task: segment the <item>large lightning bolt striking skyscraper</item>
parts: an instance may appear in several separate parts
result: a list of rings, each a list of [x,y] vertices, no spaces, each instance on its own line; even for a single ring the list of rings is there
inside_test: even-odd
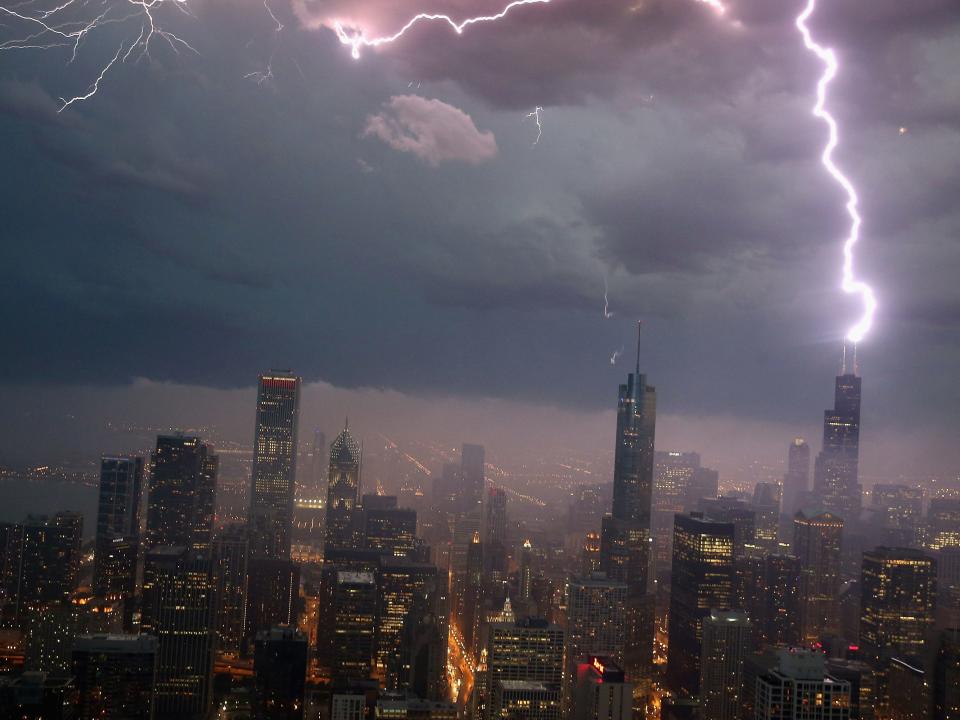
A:
[[[843,244],[842,290],[847,293],[860,296],[863,304],[863,313],[857,322],[847,332],[846,339],[854,343],[860,342],[871,328],[877,304],[873,289],[863,281],[858,279],[854,270],[854,250],[859,240],[862,221],[858,207],[858,195],[852,182],[837,165],[832,156],[839,142],[839,129],[836,120],[826,108],[826,98],[828,86],[838,73],[839,65],[834,49],[823,47],[814,40],[807,23],[816,8],[816,0],[807,0],[806,7],[796,20],[796,25],[802,36],[805,47],[817,56],[826,67],[817,85],[817,99],[813,109],[814,116],[822,120],[828,127],[828,140],[821,156],[822,163],[832,178],[843,190],[847,197],[846,210],[850,220],[849,231]]]

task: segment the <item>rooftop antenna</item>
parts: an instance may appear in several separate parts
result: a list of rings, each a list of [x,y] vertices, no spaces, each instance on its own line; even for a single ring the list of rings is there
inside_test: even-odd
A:
[[[640,370],[640,348],[641,338],[642,324],[642,320],[638,320],[638,336],[637,345],[636,368],[636,374],[639,378]]]

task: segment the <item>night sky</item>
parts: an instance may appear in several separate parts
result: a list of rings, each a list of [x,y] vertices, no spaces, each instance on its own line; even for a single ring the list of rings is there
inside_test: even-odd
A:
[[[396,43],[353,59],[327,25],[338,16],[372,32],[392,32],[417,10],[443,10],[459,17],[500,9],[501,0],[269,0],[281,32],[260,0],[190,0],[191,18],[167,6],[157,14],[200,55],[156,41],[150,56],[112,67],[95,96],[58,114],[59,99],[82,92],[132,29],[118,25],[89,34],[73,64],[68,49],[0,52],[0,241],[0,297],[5,335],[0,360],[0,460],[42,459],[43,447],[62,445],[60,418],[122,419],[241,417],[237,432],[252,434],[252,385],[261,369],[293,368],[316,386],[312,419],[326,421],[353,407],[371,431],[391,422],[426,433],[452,426],[494,443],[505,425],[520,439],[583,435],[613,443],[609,415],[619,382],[632,365],[637,318],[645,323],[640,363],[658,389],[663,442],[780,457],[794,432],[815,436],[839,366],[841,339],[861,308],[839,290],[843,197],[818,165],[826,129],[809,114],[821,66],[804,48],[793,23],[801,1],[731,0],[725,17],[694,0],[563,0],[515,9],[505,20],[454,34],[446,25],[420,25]],[[865,221],[857,271],[876,287],[880,303],[875,329],[859,349],[864,383],[865,466],[899,461],[898,473],[957,472],[960,416],[960,72],[960,7],[955,0],[821,0],[812,29],[842,60],[829,102],[843,129],[837,159],[857,182]],[[528,112],[542,106],[542,138]],[[605,284],[613,317],[604,318]],[[16,32],[0,25],[0,43]]]

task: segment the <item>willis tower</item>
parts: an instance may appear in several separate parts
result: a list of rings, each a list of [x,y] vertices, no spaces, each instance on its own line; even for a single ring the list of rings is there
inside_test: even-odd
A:
[[[612,513],[603,518],[601,537],[601,567],[608,577],[626,583],[628,587],[626,641],[624,661],[628,681],[634,682],[639,697],[645,695],[651,677],[652,635],[652,603],[647,593],[651,531],[651,501],[653,482],[656,405],[655,388],[646,384],[646,378],[639,370],[640,339],[638,327],[638,350],[636,372],[628,375],[626,384],[620,384],[619,392],[615,452]]]
[[[824,509],[843,518],[848,526],[855,525],[860,516],[862,488],[858,480],[861,399],[861,377],[857,374],[855,357],[852,372],[846,372],[846,351],[843,368],[840,375],[836,377],[834,407],[825,411],[824,417],[822,450],[815,461],[814,492]]]

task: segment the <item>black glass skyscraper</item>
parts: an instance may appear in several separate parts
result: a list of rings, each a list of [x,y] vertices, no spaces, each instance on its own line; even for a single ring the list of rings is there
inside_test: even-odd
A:
[[[300,378],[289,373],[272,371],[259,377],[249,516],[251,531],[251,555],[256,558],[289,559],[295,485],[300,387]]]
[[[139,510],[144,473],[143,459],[139,457],[117,457],[105,456],[101,460],[97,522],[95,542],[95,562],[94,587],[96,593],[113,597],[128,598],[134,595],[136,581],[136,566],[140,519]]]
[[[853,525],[858,519],[861,508],[861,487],[858,480],[859,447],[861,400],[861,378],[855,373],[847,373],[845,368],[843,373],[836,378],[834,407],[824,412],[823,447],[815,462],[814,492],[817,500],[824,509],[842,517],[848,526]]]
[[[152,468],[147,515],[147,541],[150,546],[179,546],[205,551],[210,549],[215,502],[218,459],[210,447],[197,438],[179,435],[159,436],[152,458]]]

